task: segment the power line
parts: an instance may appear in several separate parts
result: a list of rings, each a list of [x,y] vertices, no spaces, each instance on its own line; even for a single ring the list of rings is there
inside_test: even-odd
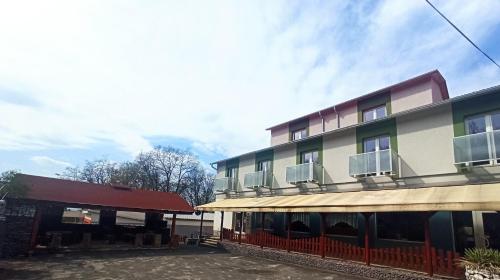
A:
[[[500,65],[492,58],[482,50],[470,39],[456,26],[444,15],[428,0],[425,0],[428,4],[452,26],[467,40],[478,50],[493,63],[499,68],[500,68]]]

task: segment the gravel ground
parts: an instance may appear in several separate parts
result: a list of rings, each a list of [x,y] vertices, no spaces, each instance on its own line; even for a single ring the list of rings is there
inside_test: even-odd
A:
[[[222,250],[202,247],[180,248],[175,251],[159,250],[145,250],[94,252],[86,252],[39,256],[25,259],[5,260],[0,260],[0,279],[18,280],[25,279],[93,279],[97,280],[126,279],[223,279],[232,280],[255,279],[325,279],[362,280],[362,278],[355,277],[270,261],[263,259],[233,255]]]

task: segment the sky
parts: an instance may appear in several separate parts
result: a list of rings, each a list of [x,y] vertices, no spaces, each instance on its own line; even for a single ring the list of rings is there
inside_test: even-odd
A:
[[[192,151],[207,166],[211,162],[269,146],[271,137],[265,128],[367,93],[437,68],[445,76],[451,97],[500,84],[500,70],[467,42],[423,0],[369,1],[138,1],[49,1],[2,1],[0,5],[0,171],[14,169],[35,175],[54,176],[68,167],[81,166],[85,161],[104,158],[117,162],[131,160],[140,152],[149,150],[156,145],[168,145]],[[496,61],[500,61],[500,1],[432,0],[435,5]]]

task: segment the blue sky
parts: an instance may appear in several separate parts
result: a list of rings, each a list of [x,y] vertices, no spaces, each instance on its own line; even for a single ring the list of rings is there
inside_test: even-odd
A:
[[[0,5],[0,170],[15,169],[28,173],[53,176],[68,166],[79,166],[87,159],[106,158],[113,161],[129,160],[159,144],[189,149],[205,163],[268,146],[269,136],[266,127],[340,102],[434,69],[441,71],[453,96],[500,84],[500,70],[485,58],[443,20],[422,0],[399,1],[116,1],[4,1]],[[434,1],[434,4],[493,58],[500,62],[500,1]]]

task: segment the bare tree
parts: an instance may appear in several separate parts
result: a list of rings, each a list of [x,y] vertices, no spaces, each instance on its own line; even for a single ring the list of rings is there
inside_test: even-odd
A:
[[[199,160],[192,154],[188,151],[169,147],[156,146],[153,150],[146,152],[140,153],[133,161],[129,161],[119,164],[111,162],[105,159],[101,159],[93,161],[87,161],[83,167],[75,167],[67,168],[61,177],[69,179],[101,184],[114,183],[118,183],[137,188],[168,192],[174,192],[180,194],[184,197],[193,205],[198,205],[202,203],[206,203],[214,199],[213,190],[213,176],[208,171],[201,167]]]

